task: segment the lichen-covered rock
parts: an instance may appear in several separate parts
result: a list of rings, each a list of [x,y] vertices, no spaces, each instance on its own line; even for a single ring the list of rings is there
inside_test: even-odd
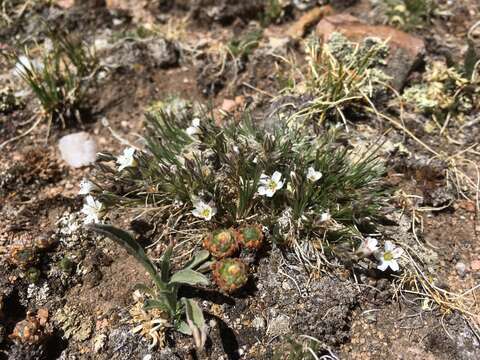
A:
[[[397,90],[402,88],[408,75],[415,66],[419,63],[425,52],[425,45],[422,39],[416,37],[399,30],[387,26],[371,25],[365,23],[353,16],[346,14],[337,14],[323,18],[317,26],[316,31],[317,35],[325,40],[329,39],[333,33],[339,32],[346,36],[349,40],[356,41],[361,41],[366,38],[374,36],[388,42],[388,44],[391,50],[385,71],[388,75],[392,77],[391,83]]]
[[[32,312],[28,312],[25,319],[17,323],[12,333],[9,337],[14,341],[18,343],[33,344],[37,344],[43,342],[48,336],[51,332],[51,329],[48,323],[48,310],[44,309],[39,309],[36,313]]]
[[[24,105],[15,95],[12,90],[12,89],[7,87],[0,90],[0,113],[7,114],[23,106]]]
[[[26,269],[37,262],[38,258],[34,247],[29,245],[25,245],[17,244],[10,247],[9,259],[11,263],[23,269]]]
[[[249,19],[257,19],[259,14],[265,9],[265,2],[256,0],[246,0],[242,1],[232,0],[198,0],[194,1],[188,0],[182,0],[177,2],[180,4],[184,4],[191,9],[193,19],[197,20],[198,22],[208,24],[212,22],[217,22],[226,25],[238,19],[248,22]]]

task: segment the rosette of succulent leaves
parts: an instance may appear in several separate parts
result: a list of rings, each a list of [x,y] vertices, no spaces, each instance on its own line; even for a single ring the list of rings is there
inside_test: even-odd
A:
[[[160,240],[168,241],[181,236],[182,243],[190,243],[191,248],[201,243],[201,239],[212,229],[234,227],[247,223],[260,224],[273,243],[293,247],[302,257],[318,259],[319,255],[335,258],[337,254],[357,248],[356,235],[366,230],[370,231],[384,198],[384,189],[380,180],[383,169],[373,148],[365,154],[353,153],[338,141],[334,130],[318,134],[305,127],[295,129],[281,120],[271,132],[254,123],[247,114],[238,122],[228,121],[222,126],[217,125],[211,115],[204,110],[198,111],[191,107],[189,111],[174,112],[158,108],[147,113],[145,145],[134,153],[134,165],[118,171],[115,155],[100,153],[96,171],[92,181],[95,185],[92,195],[101,201],[107,212],[130,209],[156,223]],[[276,171],[282,175],[273,193],[266,194],[258,189],[265,186],[265,175],[271,179]],[[200,201],[216,209],[211,218],[199,219],[195,208]],[[187,131],[193,122],[196,126],[195,132]]]

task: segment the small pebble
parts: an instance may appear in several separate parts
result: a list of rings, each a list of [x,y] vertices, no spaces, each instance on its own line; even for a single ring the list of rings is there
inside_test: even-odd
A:
[[[71,167],[76,168],[87,166],[94,162],[96,158],[96,144],[94,138],[89,134],[85,132],[79,132],[63,136],[59,141],[59,147],[62,159]]]
[[[466,270],[466,265],[462,262],[458,262],[455,266],[455,268],[459,276],[463,278],[465,276]]]

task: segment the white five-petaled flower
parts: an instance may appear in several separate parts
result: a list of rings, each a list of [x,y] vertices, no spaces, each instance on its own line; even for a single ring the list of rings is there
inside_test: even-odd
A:
[[[320,171],[316,171],[313,167],[309,167],[307,173],[307,179],[312,182],[315,182],[322,178],[323,175],[322,174]]]
[[[320,222],[322,223],[330,220],[331,218],[331,216],[329,212],[328,211],[323,213],[320,216]]]
[[[92,191],[97,189],[97,186],[89,180],[84,178],[80,183],[80,189],[78,193],[80,195],[87,195],[91,193]]]
[[[90,195],[86,197],[86,202],[83,207],[81,211],[82,213],[86,215],[84,222],[88,224],[89,223],[97,223],[101,221],[99,220],[103,217],[105,209],[103,204],[99,201],[94,199],[91,195]]]
[[[196,135],[197,134],[201,132],[200,127],[200,119],[198,118],[194,118],[192,121],[191,126],[186,129],[186,133],[190,136]]]
[[[396,259],[400,258],[403,253],[403,249],[395,246],[392,242],[386,240],[384,247],[384,252],[377,252],[376,255],[377,258],[380,262],[377,267],[380,271],[386,271],[390,267],[394,271],[399,271],[399,265]]]
[[[217,210],[212,203],[206,204],[203,200],[199,200],[194,203],[194,207],[195,207],[192,213],[195,217],[201,218],[207,221],[210,221],[212,217],[216,214]]]
[[[259,195],[263,195],[268,197],[272,197],[275,193],[275,192],[283,187],[284,183],[281,179],[282,176],[280,172],[276,171],[275,171],[271,177],[267,176],[266,174],[262,174],[260,178],[260,184],[262,184],[258,187],[258,191]]]
[[[122,171],[124,169],[128,167],[134,167],[138,164],[137,163],[134,157],[135,149],[131,147],[129,148],[124,149],[123,154],[118,156],[116,161],[118,165],[119,163],[118,171]]]
[[[367,257],[371,255],[376,253],[378,250],[378,241],[374,238],[370,237],[366,237],[362,242],[360,246],[357,250],[357,254],[360,256]]]

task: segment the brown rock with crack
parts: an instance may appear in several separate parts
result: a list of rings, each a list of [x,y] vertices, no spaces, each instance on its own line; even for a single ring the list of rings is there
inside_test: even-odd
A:
[[[421,60],[425,51],[425,45],[423,40],[401,31],[387,26],[373,25],[366,24],[356,17],[346,14],[339,14],[326,17],[319,22],[316,29],[316,34],[327,41],[333,32],[340,32],[352,41],[360,41],[367,37],[375,37],[388,41],[390,48],[390,55],[387,61],[388,64],[385,72],[392,77],[391,84],[395,89],[400,90],[403,86],[407,77],[411,71]]]

